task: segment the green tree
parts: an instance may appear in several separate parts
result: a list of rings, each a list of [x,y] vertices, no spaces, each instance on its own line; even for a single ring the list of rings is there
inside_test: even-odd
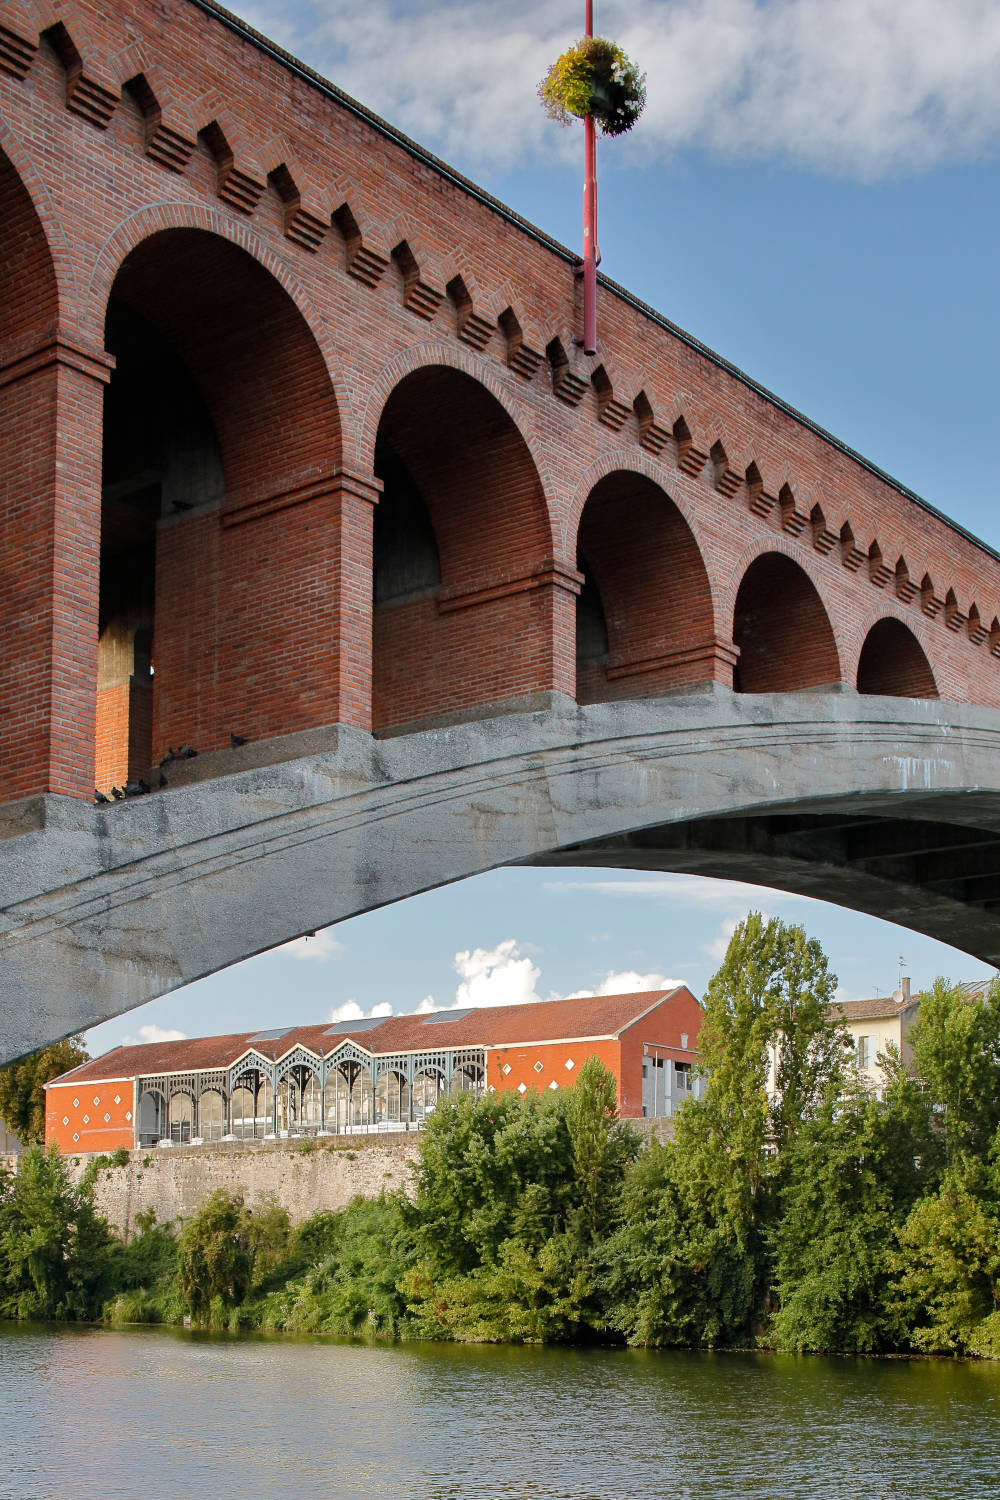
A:
[[[984,1161],[1000,1126],[1000,983],[994,979],[981,999],[969,1000],[959,986],[939,977],[930,991],[921,995],[918,1016],[909,1038],[916,1070],[940,1110],[948,1159],[953,1160],[965,1153]]]
[[[533,1091],[522,1097],[512,1092],[476,1097],[468,1092],[441,1101],[426,1123],[419,1162],[415,1170],[416,1195],[411,1217],[420,1257],[434,1280],[497,1262],[501,1244],[514,1234],[533,1247],[564,1226],[577,1201],[573,1147],[567,1123],[567,1091],[541,1096]]]
[[[269,1199],[256,1213],[246,1205],[241,1195],[218,1189],[205,1199],[194,1216],[183,1227],[177,1244],[177,1277],[180,1293],[194,1316],[203,1321],[217,1302],[223,1309],[232,1309],[242,1303],[254,1285],[271,1270],[289,1246],[288,1213]]]
[[[0,1117],[25,1145],[45,1143],[45,1084],[89,1060],[89,1056],[81,1037],[74,1037],[50,1045],[0,1070]]]
[[[857,1079],[844,1090],[830,1091],[821,1108],[805,1122],[793,1146],[771,1239],[778,1306],[771,1335],[778,1348],[869,1353],[895,1346],[904,1332],[890,1293],[890,1257],[896,1246],[896,1234],[921,1194],[937,1182],[936,1150],[929,1099],[902,1068],[897,1055],[882,1059],[888,1081],[881,1099]]]
[[[617,1084],[614,1076],[596,1056],[590,1056],[582,1066],[575,1084],[569,1092],[566,1115],[577,1194],[577,1228],[585,1242],[592,1243],[612,1230],[616,1222],[624,1171],[637,1154],[638,1139],[634,1132],[617,1119]]]
[[[0,1174],[0,1316],[19,1318],[84,1318],[96,1315],[107,1288],[108,1252],[113,1238],[105,1221],[95,1212],[89,1189],[71,1184],[66,1163],[55,1146],[45,1153],[37,1144],[21,1154],[16,1175]]]
[[[887,1258],[893,1277],[892,1292],[896,1309],[914,1347],[928,1352],[964,1354],[981,1345],[979,1336],[984,1324],[995,1329],[1000,1303],[1000,1222],[993,1185],[983,1164],[967,1160],[950,1166],[937,1192],[918,1201],[899,1233],[899,1248]]]

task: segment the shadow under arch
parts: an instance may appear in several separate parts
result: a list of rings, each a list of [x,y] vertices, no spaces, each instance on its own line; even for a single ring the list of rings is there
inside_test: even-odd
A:
[[[859,657],[856,686],[859,693],[873,695],[935,699],[940,696],[930,664],[922,647],[913,632],[895,616],[886,616],[874,624],[865,637]]]
[[[332,721],[328,661],[335,622],[328,559],[337,542],[324,505],[341,452],[338,404],[315,336],[284,287],[244,249],[203,229],[158,230],[124,258],[109,294],[104,337],[117,363],[105,396],[97,740],[99,789],[142,775],[169,746],[223,747],[231,731],[256,739]]]
[[[72,493],[82,474],[66,462],[56,465],[55,425],[60,397],[58,368],[50,355],[44,355],[15,378],[5,381],[0,416],[0,524],[0,616],[3,622],[3,669],[0,673],[0,795],[4,800],[52,787],[58,761],[77,755],[68,748],[84,728],[91,687],[92,624],[86,591],[76,586],[93,553],[93,522],[88,495]],[[46,229],[20,173],[6,153],[0,151],[0,369],[53,346],[60,322],[60,297],[55,262]],[[63,484],[76,503],[74,512],[58,518]]]
[[[789,692],[838,683],[841,679],[840,661],[833,630],[818,591],[806,572],[784,552],[761,553],[747,568],[740,583],[734,607],[733,640],[740,654],[733,676],[734,690],[748,693]]]
[[[583,508],[577,538],[577,565],[585,580],[577,604],[576,655],[577,668],[576,695],[580,704],[652,696],[664,691],[713,680],[728,680],[732,658],[715,638],[711,585],[699,546],[680,509],[657,483],[643,474],[621,468],[606,475],[593,486]]]
[[[515,422],[493,394],[468,373],[449,366],[431,364],[405,375],[391,392],[382,411],[375,447],[375,472],[384,485],[374,522],[373,729],[382,731],[541,692],[554,687],[553,595],[564,592],[553,582],[551,532],[543,487],[528,447]]]

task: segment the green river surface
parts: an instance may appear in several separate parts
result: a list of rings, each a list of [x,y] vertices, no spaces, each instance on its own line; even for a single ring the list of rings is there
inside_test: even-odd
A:
[[[375,1345],[327,1339],[221,1338],[170,1330],[0,1324],[0,1495],[6,1500],[233,1500],[380,1497],[489,1497],[493,1500],[639,1500],[649,1497],[823,1497],[920,1497],[1000,1497],[1000,1364],[757,1355],[488,1347],[429,1344]]]

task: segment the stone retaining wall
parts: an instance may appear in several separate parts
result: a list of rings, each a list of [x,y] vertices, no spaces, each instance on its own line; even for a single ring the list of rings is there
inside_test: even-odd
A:
[[[242,1193],[251,1206],[271,1194],[286,1208],[294,1225],[318,1210],[342,1209],[356,1196],[370,1197],[410,1183],[409,1164],[419,1155],[419,1136],[356,1137],[335,1142],[245,1142],[133,1151],[127,1166],[103,1168],[95,1183],[95,1203],[99,1212],[122,1233],[128,1235],[138,1213],[152,1209],[160,1222],[190,1218],[207,1195],[220,1188]],[[87,1157],[71,1159],[73,1176],[78,1180],[86,1168]]]

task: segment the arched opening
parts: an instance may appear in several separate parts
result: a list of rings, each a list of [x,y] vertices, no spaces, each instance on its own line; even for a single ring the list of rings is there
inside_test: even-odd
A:
[[[3,670],[0,674],[0,797],[4,800],[33,792],[73,789],[53,775],[62,751],[88,721],[87,704],[92,689],[90,591],[80,575],[90,566],[94,520],[89,508],[94,486],[81,484],[86,455],[70,446],[57,465],[55,437],[60,397],[58,366],[42,352],[51,348],[59,321],[59,300],[54,268],[44,229],[28,192],[9,159],[0,152],[0,369],[32,355],[41,355],[34,369],[29,363],[21,377],[5,383],[0,412],[0,613],[3,623]],[[67,374],[62,389],[73,400],[78,377]],[[85,450],[87,411],[79,417]],[[76,765],[77,778],[89,777],[89,767]],[[66,513],[56,514],[61,499]]]
[[[860,654],[857,678],[857,691],[863,694],[935,699],[939,696],[931,668],[923,649],[911,631],[898,619],[887,617],[877,622],[868,633]]]
[[[159,231],[134,249],[118,270],[107,309],[106,343],[117,364],[105,394],[98,670],[97,784],[101,791],[145,775],[171,745],[214,750],[228,745],[230,732],[258,739],[336,719],[332,665],[336,650],[334,584],[330,555],[339,542],[330,520],[332,476],[339,457],[339,422],[333,391],[316,341],[285,289],[245,251],[202,230]]]
[[[733,640],[740,652],[733,676],[735,690],[747,693],[786,692],[833,684],[841,680],[839,658],[832,628],[817,590],[803,569],[783,554],[769,552],[757,558],[748,568],[739,587],[734,615]]]
[[[168,1111],[168,1137],[175,1144],[185,1144],[190,1142],[193,1132],[194,1101],[191,1094],[184,1092],[175,1092],[170,1097]]]
[[[438,1100],[446,1091],[446,1081],[444,1071],[434,1066],[429,1066],[418,1071],[414,1078],[412,1087],[413,1119],[420,1122],[436,1107]]]
[[[409,1119],[410,1097],[410,1090],[404,1074],[397,1069],[391,1069],[381,1073],[375,1085],[375,1124],[384,1124],[405,1122]]]
[[[225,1133],[225,1105],[222,1092],[216,1088],[201,1092],[198,1102],[198,1134],[204,1141],[214,1141],[221,1140]]]
[[[298,1135],[318,1131],[322,1122],[322,1092],[316,1072],[306,1064],[298,1063],[287,1070],[279,1081],[277,1093],[277,1126],[280,1134]]]
[[[410,374],[397,385],[384,407],[377,434],[375,470],[384,487],[374,522],[373,728],[385,730],[554,687],[553,594],[564,592],[552,582],[550,529],[540,480],[524,440],[500,403],[471,377],[454,369],[434,366]]]
[[[159,1090],[146,1090],[141,1095],[138,1108],[138,1143],[141,1148],[155,1145],[165,1136],[167,1120],[166,1099]]]
[[[234,1082],[230,1104],[230,1132],[236,1139],[254,1139],[274,1135],[274,1092],[270,1081],[255,1068],[242,1072]]]
[[[728,679],[732,658],[715,639],[712,600],[708,575],[697,544],[680,511],[660,487],[643,475],[618,470],[599,481],[588,498],[579,523],[577,564],[585,580],[576,605],[576,697],[580,703],[649,696],[706,681]]]

